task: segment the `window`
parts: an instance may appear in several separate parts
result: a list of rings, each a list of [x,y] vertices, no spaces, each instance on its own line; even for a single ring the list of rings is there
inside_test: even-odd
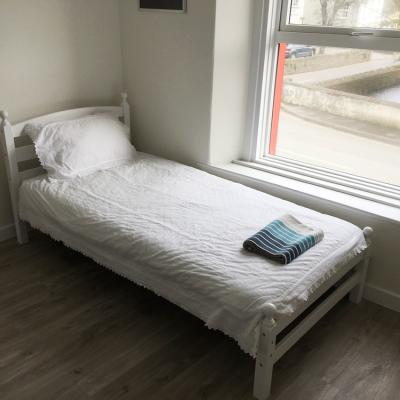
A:
[[[296,0],[288,1],[284,0],[284,10],[287,14],[288,25],[298,25],[297,14],[295,19],[293,19],[293,10],[297,13],[301,2],[302,15],[301,24],[311,26],[322,26],[327,27],[346,26],[350,28],[394,29],[398,29],[399,25],[399,20],[400,2],[397,0]],[[348,18],[345,24],[338,20],[345,17]]]
[[[348,19],[350,14],[350,8],[351,8],[349,3],[348,3],[343,6],[343,7],[338,10],[337,14],[337,18],[344,19]],[[335,18],[336,20],[336,15]]]
[[[400,0],[276,0],[265,3],[262,15],[263,25],[260,36],[262,47],[256,97],[255,132],[249,159],[284,174],[328,187],[335,188],[379,201],[400,206]]]

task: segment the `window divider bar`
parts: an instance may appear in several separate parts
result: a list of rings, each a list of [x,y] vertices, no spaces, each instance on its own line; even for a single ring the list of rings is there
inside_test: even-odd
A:
[[[258,61],[258,76],[254,77],[262,83],[259,93],[261,100],[256,105],[256,114],[252,126],[251,132],[252,138],[250,141],[252,144],[251,153],[249,159],[254,160],[258,158],[263,154],[270,140],[273,105],[273,98],[270,94],[274,92],[276,75],[276,62],[278,55],[275,36],[279,28],[282,2],[282,0],[257,0],[262,3],[263,17],[261,24],[261,40],[264,46],[253,59],[253,63]]]
[[[280,30],[276,34],[276,43],[286,43],[310,45],[326,47],[331,47],[352,48],[368,50],[389,51],[400,52],[400,39],[392,37],[362,36],[354,36],[347,34],[339,34],[315,32],[285,31]]]
[[[279,31],[287,32],[323,34],[348,35],[361,36],[365,35],[386,38],[400,38],[400,29],[388,28],[370,27],[366,26],[362,27],[356,26],[333,26],[313,24],[306,24],[290,23],[290,17],[293,0],[282,0]]]
[[[273,167],[259,163],[236,160],[234,163],[240,165],[253,168],[262,171],[268,172],[272,174],[317,186],[357,197],[393,207],[400,208],[400,203],[398,200],[382,195],[371,193],[367,191],[354,188],[350,186],[344,186],[339,183],[329,182],[325,180],[316,178],[285,170],[279,167]]]
[[[358,176],[348,173],[331,169],[327,167],[314,166],[307,163],[289,159],[279,156],[272,156],[266,155],[257,161],[263,163],[270,161],[277,165],[281,165],[289,167],[294,167],[298,169],[302,170],[306,172],[312,172],[317,173],[328,176],[343,179],[349,182],[353,182],[356,181],[363,184],[374,188],[378,187],[400,196],[400,187],[389,183],[381,182],[371,179]]]
[[[394,199],[392,200],[400,201],[400,193],[394,193],[378,186],[368,186],[364,184],[362,185],[359,184],[356,179],[349,181],[344,180],[343,177],[323,175],[324,174],[308,171],[300,170],[298,166],[291,166],[283,165],[278,162],[272,161],[264,160],[258,160],[259,164],[274,168],[278,168],[282,170],[299,175],[309,177],[313,179],[322,180],[333,184],[338,185],[373,194],[384,197]]]

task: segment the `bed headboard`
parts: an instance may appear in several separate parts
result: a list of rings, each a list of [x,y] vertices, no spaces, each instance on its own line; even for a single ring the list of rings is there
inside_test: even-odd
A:
[[[96,107],[90,107],[74,109],[49,114],[34,118],[12,125],[8,119],[8,113],[5,111],[0,111],[0,140],[5,163],[8,180],[13,213],[17,238],[20,243],[24,243],[28,240],[25,224],[19,219],[18,210],[18,202],[19,188],[22,180],[46,173],[41,167],[30,167],[28,162],[28,167],[21,171],[20,164],[22,163],[37,159],[34,147],[31,141],[20,146],[16,146],[15,140],[23,135],[23,128],[28,123],[47,123],[70,120],[82,117],[96,113],[104,113],[111,114],[122,119],[123,123],[130,128],[130,109],[126,92],[121,95],[122,101],[120,106]]]

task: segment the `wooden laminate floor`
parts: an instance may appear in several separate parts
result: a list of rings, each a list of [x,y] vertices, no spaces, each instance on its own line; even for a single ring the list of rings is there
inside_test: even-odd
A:
[[[84,257],[38,233],[32,233],[30,243],[19,247],[14,240],[0,243],[0,400],[72,400],[91,399],[96,400],[167,399],[251,400],[254,361],[240,350],[233,341],[218,332],[209,330],[197,319],[159,297],[117,276]],[[400,400],[400,314],[364,301],[359,307],[343,300],[276,364],[273,377],[273,394],[270,400]]]

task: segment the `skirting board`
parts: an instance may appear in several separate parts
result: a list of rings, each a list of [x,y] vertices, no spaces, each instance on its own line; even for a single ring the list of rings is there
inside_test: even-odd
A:
[[[0,242],[3,241],[10,239],[16,236],[16,234],[14,224],[8,224],[10,225],[6,225],[0,226]]]
[[[387,308],[395,311],[400,312],[400,295],[372,285],[368,284],[365,287],[364,298],[367,300],[380,305]]]
[[[367,284],[365,288],[364,298],[372,302],[393,310],[399,312],[400,312],[400,295],[372,285]],[[8,224],[10,225],[0,226],[0,242],[10,239],[15,237],[15,233],[14,224]]]

